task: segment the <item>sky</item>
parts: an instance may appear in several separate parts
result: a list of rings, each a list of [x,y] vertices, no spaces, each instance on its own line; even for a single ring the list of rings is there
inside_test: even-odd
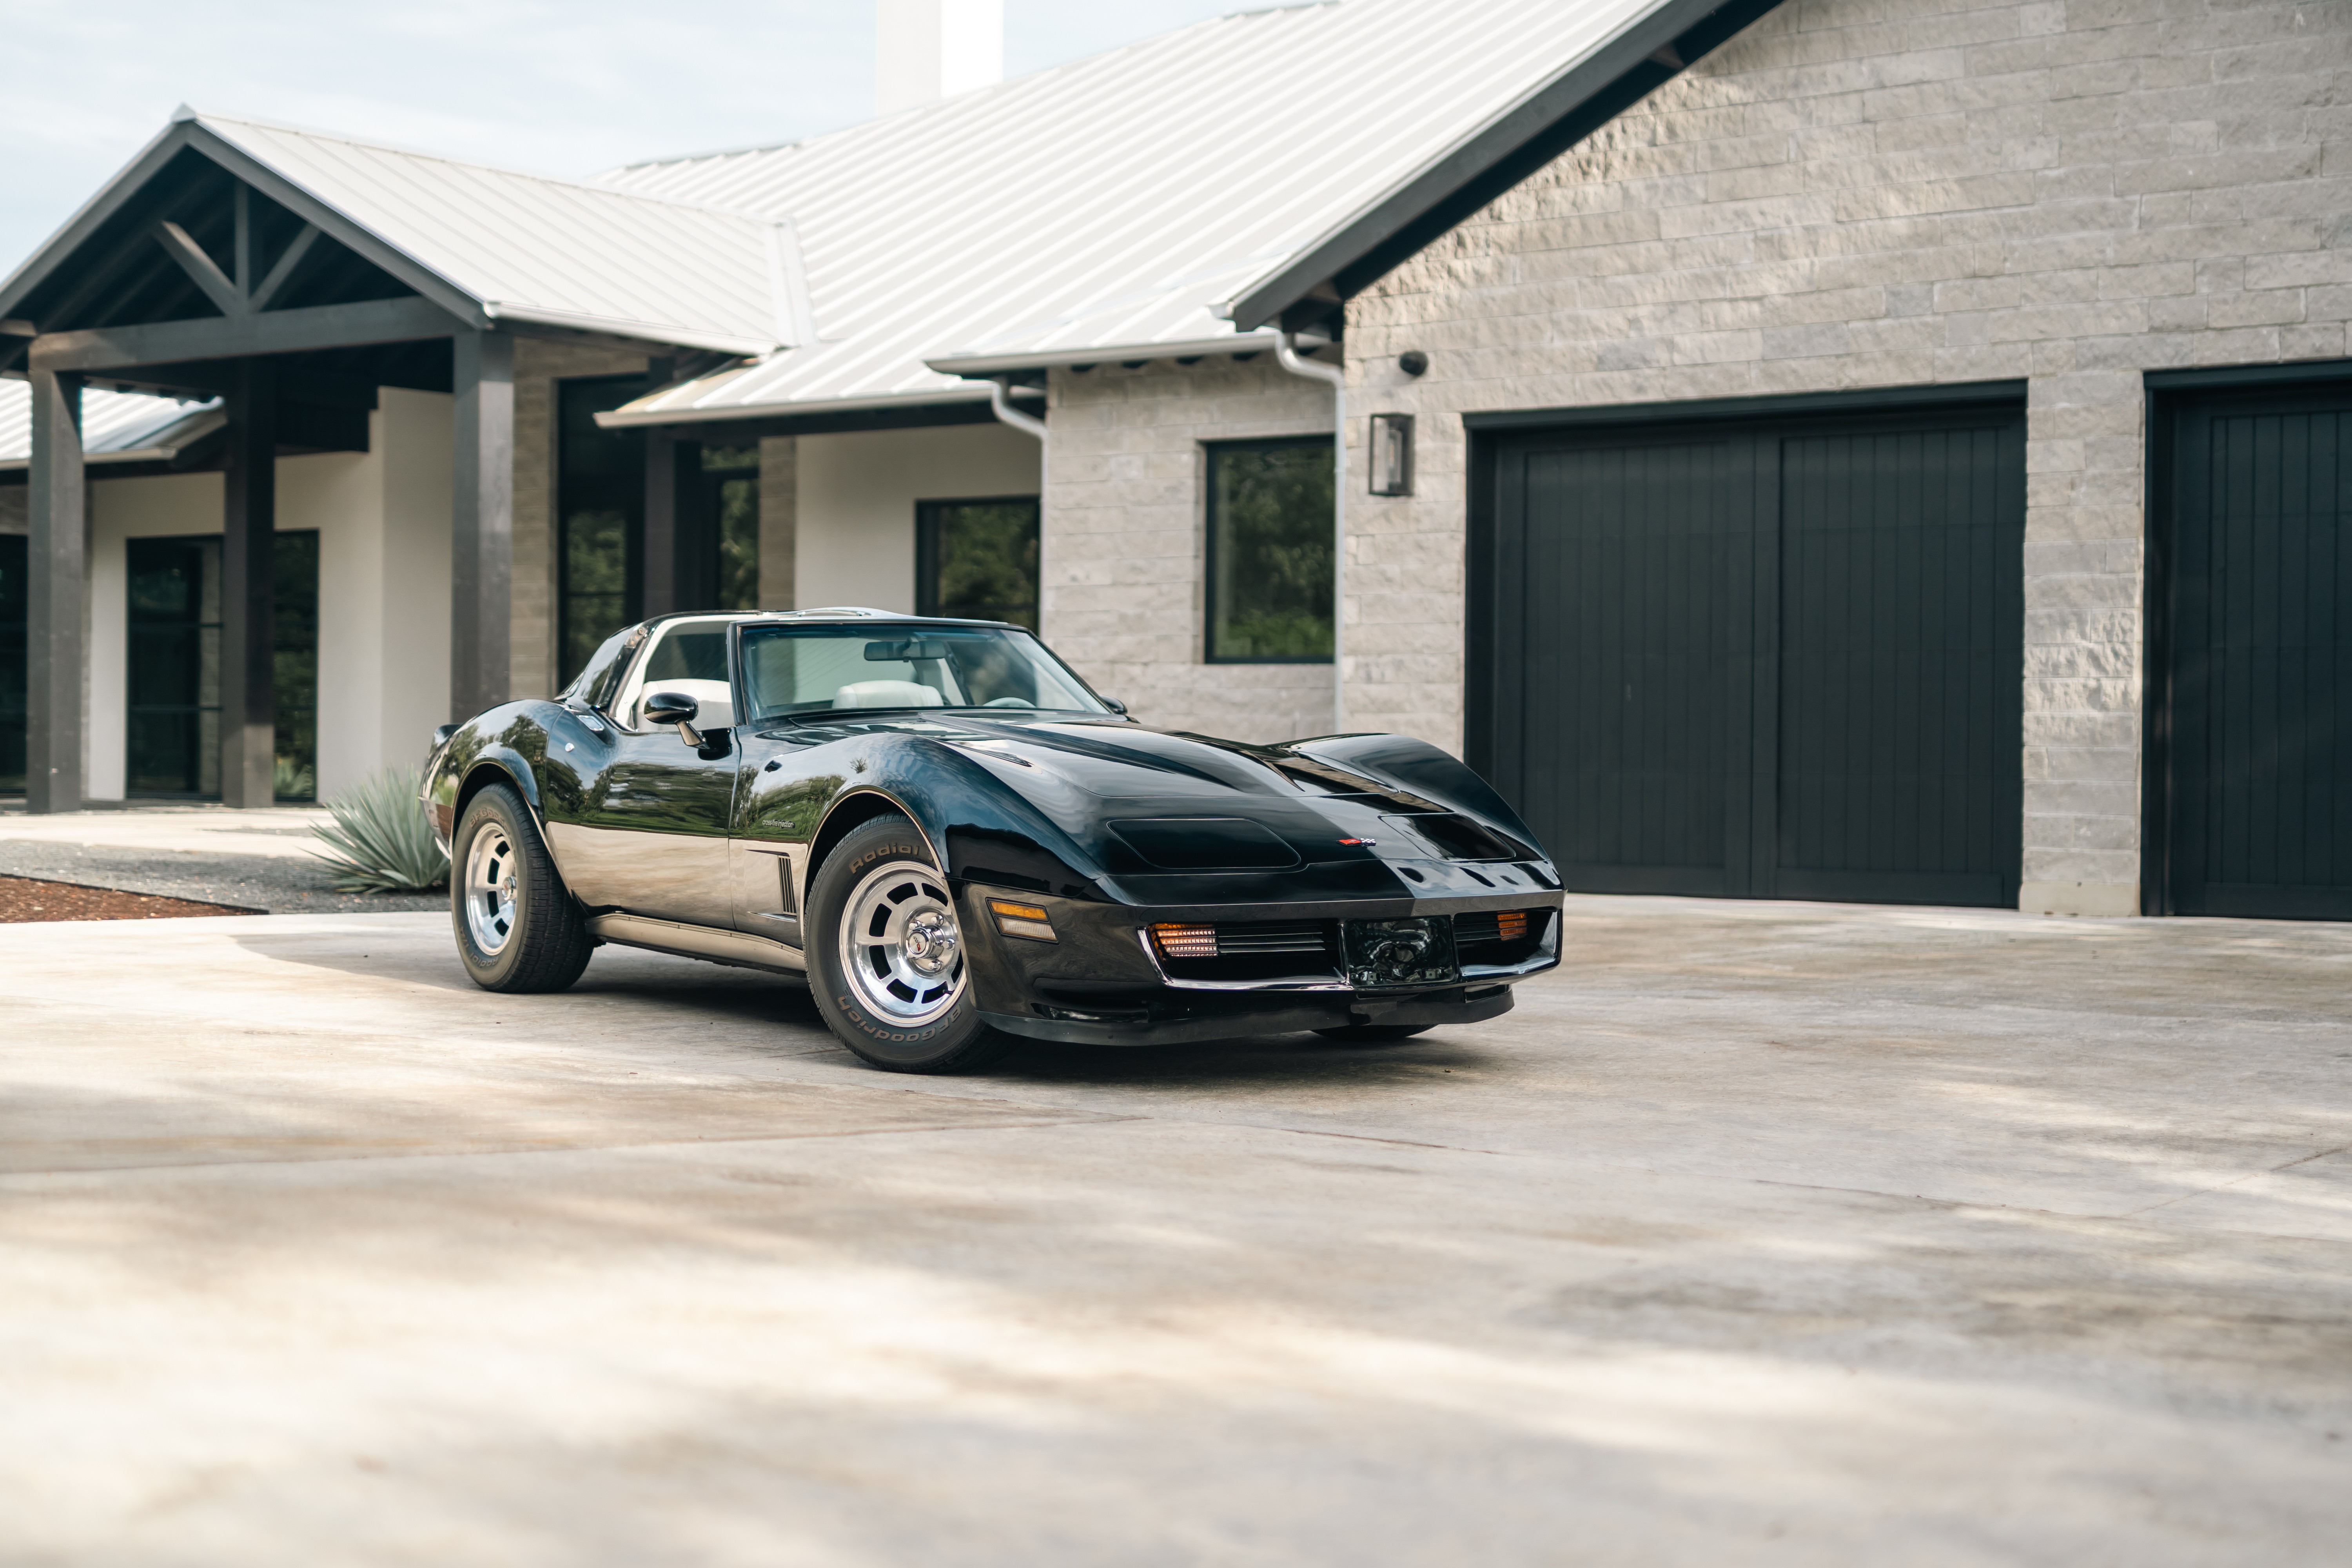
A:
[[[872,0],[383,0],[371,5],[287,0],[0,0],[0,34],[8,68],[0,92],[0,278],[11,271],[163,128],[178,104],[327,130],[534,171],[577,176],[646,158],[792,140],[867,119],[873,100],[874,23]],[[1261,8],[1265,0],[1006,0],[1006,75],[1014,77],[1235,10]]]

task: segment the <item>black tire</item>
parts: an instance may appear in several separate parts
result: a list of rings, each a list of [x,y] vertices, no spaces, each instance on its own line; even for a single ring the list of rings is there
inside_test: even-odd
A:
[[[1424,1033],[1434,1026],[1373,1025],[1366,1024],[1319,1029],[1314,1032],[1326,1038],[1338,1042],[1351,1044],[1380,1044],[1395,1042]]]
[[[515,994],[559,992],[572,984],[586,967],[594,945],[580,910],[563,882],[521,798],[509,784],[492,784],[482,789],[468,804],[452,840],[450,876],[452,921],[459,954],[470,979],[488,991]],[[503,852],[514,883],[512,916],[501,943],[492,952],[477,936],[467,903],[468,874],[477,838],[494,835],[485,852]],[[496,923],[486,909],[485,925]]]
[[[817,1008],[838,1038],[861,1059],[883,1070],[931,1074],[970,1072],[992,1065],[1019,1042],[985,1024],[980,1016],[966,962],[952,1001],[939,1015],[913,1024],[893,1018],[867,1000],[849,976],[843,951],[843,925],[851,898],[876,870],[904,864],[939,869],[924,838],[907,817],[893,813],[861,824],[831,850],[813,879],[807,901],[809,980]]]

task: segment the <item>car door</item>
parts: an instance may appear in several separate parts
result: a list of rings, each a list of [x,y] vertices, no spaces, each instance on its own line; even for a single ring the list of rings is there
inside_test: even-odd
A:
[[[565,824],[550,823],[556,856],[575,895],[592,910],[609,910],[722,929],[733,927],[735,899],[728,861],[728,839],[739,763],[724,682],[710,680],[709,637],[718,644],[723,679],[725,625],[686,623],[663,627],[647,647],[614,705],[609,761],[584,784],[579,806]],[[701,744],[688,739],[675,726],[653,726],[640,718],[646,694],[677,688],[705,698],[704,718],[719,721],[698,729]]]

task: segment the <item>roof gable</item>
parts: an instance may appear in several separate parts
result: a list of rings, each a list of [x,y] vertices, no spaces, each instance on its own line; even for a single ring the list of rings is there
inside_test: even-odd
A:
[[[219,170],[382,273],[391,287],[361,290],[361,298],[412,291],[475,326],[504,322],[587,331],[734,354],[768,353],[781,342],[775,226],[757,218],[679,201],[508,171],[291,128],[186,110],[0,289],[0,317],[31,316],[44,330],[104,324],[71,319],[77,291],[96,266],[118,265],[128,243],[142,238],[156,184],[190,177],[191,161]],[[113,247],[104,262],[85,247]]]

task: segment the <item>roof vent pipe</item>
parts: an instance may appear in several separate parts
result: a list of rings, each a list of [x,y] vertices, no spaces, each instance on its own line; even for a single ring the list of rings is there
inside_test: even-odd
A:
[[[1002,80],[1003,72],[1003,0],[877,0],[877,114],[886,116]]]
[[[1343,369],[1303,359],[1296,350],[1296,334],[1286,331],[1277,339],[1276,353],[1282,368],[1293,374],[1325,383],[1332,387],[1334,399],[1334,528],[1333,609],[1334,734],[1347,731],[1344,649],[1345,582],[1347,546],[1345,503],[1348,493],[1346,374]]]

